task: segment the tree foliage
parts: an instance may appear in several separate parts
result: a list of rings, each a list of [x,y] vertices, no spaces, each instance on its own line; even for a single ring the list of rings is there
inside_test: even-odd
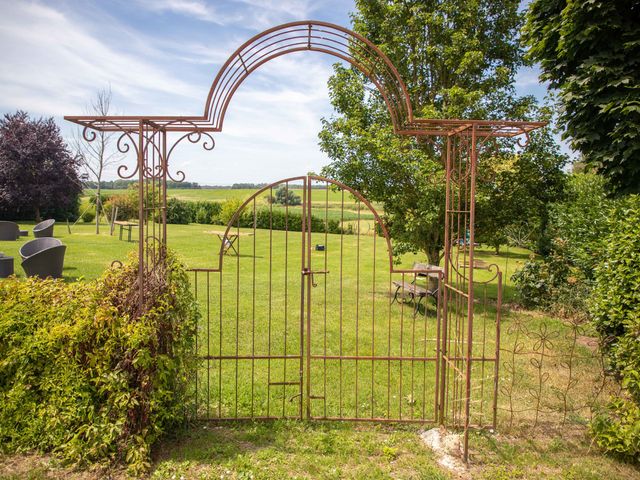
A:
[[[510,229],[521,228],[527,231],[530,242],[526,246],[542,253],[547,253],[549,249],[549,235],[547,231],[549,204],[562,200],[565,188],[566,178],[563,168],[568,163],[568,157],[560,152],[560,148],[553,138],[548,128],[532,132],[529,144],[526,149],[518,154],[485,157],[480,165],[480,178],[478,182],[477,205],[477,228],[476,237],[480,242],[492,245],[498,254],[501,244],[507,243]]]
[[[582,317],[586,315],[587,307],[586,302],[592,295],[594,279],[594,270],[602,261],[609,236],[615,225],[610,219],[616,202],[606,196],[605,179],[599,175],[588,173],[573,173],[567,177],[564,200],[548,205],[548,231],[544,237],[549,247],[542,259],[528,261],[512,276],[522,304],[529,308],[537,307]]]
[[[13,220],[34,218],[38,221],[43,215],[66,219],[77,216],[78,201],[82,188],[77,171],[79,162],[69,151],[53,118],[32,120],[26,112],[19,111],[14,114],[6,114],[0,122],[0,216]]]
[[[601,0],[579,1],[557,0],[534,0],[528,8],[523,38],[529,48],[528,57],[540,63],[542,71],[541,78],[550,82],[551,87],[559,90],[563,111],[559,120],[566,128],[565,136],[571,140],[572,147],[582,153],[586,164],[593,167],[608,178],[613,189],[619,193],[640,192],[640,48],[640,29],[637,22],[640,17],[640,4],[634,0]]]
[[[601,342],[609,361],[610,369],[619,376],[626,395],[621,395],[611,402],[607,411],[596,418],[592,424],[592,430],[598,445],[607,451],[638,461],[640,453],[640,254],[640,196],[634,195],[619,203],[612,218],[612,230],[604,243],[604,260],[596,271],[596,283],[591,301],[591,311],[594,323],[601,337]]]
[[[566,251],[569,261],[578,268],[587,279],[592,280],[595,268],[601,263],[603,250],[607,237],[610,233],[613,226],[610,217],[616,202],[606,196],[606,181],[602,176],[591,173],[574,173],[568,177],[565,200],[550,206],[549,213],[550,218],[549,233],[550,238],[561,238],[567,243]]]
[[[514,76],[523,60],[517,37],[520,21],[517,11],[519,2],[515,0],[495,0],[483,2],[466,2],[458,0],[400,1],[359,1],[352,17],[354,30],[373,41],[395,64],[406,83],[416,115],[421,116],[459,118],[522,118],[530,108],[531,98],[516,98],[513,87]],[[389,116],[381,95],[358,69],[337,65],[329,84],[331,101],[336,113],[331,119],[323,119],[323,128],[319,135],[321,147],[333,161],[323,172],[357,189],[371,200],[382,203],[397,253],[409,250],[423,250],[433,264],[438,261],[443,239],[444,209],[444,174],[438,146],[393,134]]]
[[[276,191],[275,195],[269,199],[273,203],[281,205],[297,206],[302,204],[301,198],[291,189],[286,188],[285,186],[280,186]]]

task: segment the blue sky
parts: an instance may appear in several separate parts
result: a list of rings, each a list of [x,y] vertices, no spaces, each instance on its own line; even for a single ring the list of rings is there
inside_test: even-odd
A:
[[[180,115],[201,114],[208,91],[219,67],[241,43],[266,28],[290,21],[308,19],[328,21],[348,27],[353,2],[349,0],[82,0],[16,1],[0,0],[0,114],[24,109],[34,116],[55,116],[66,137],[72,138],[74,127],[63,120],[63,115],[83,114],[98,89],[111,86],[115,114],[159,114]],[[224,132],[216,135],[216,148],[210,152],[188,146],[175,156],[174,169],[184,169],[188,180],[206,184],[230,184],[236,182],[265,182],[318,170],[329,161],[316,145],[321,118],[332,114],[326,83],[336,58],[310,52],[302,52],[281,57],[263,66],[246,80],[234,96],[225,120]],[[542,99],[547,89],[538,82],[536,70],[526,69],[519,73],[516,86],[520,94],[533,94]],[[105,177],[117,178],[113,168]]]

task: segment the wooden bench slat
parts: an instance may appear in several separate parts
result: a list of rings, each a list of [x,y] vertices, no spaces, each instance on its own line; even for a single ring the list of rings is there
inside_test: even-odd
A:
[[[401,288],[410,292],[414,294],[423,296],[429,294],[429,292],[426,288],[407,282],[393,281],[393,283],[396,287]]]

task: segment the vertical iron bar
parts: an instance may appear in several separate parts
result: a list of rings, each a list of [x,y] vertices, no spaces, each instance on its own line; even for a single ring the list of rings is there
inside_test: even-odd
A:
[[[327,418],[327,362],[326,358],[327,354],[327,275],[324,275],[324,335],[324,343],[323,378],[323,399],[324,417]],[[324,246],[324,272],[328,271],[327,259],[328,247],[328,212],[329,190],[329,183],[325,181],[325,223]]]
[[[268,284],[269,282],[268,291],[268,357],[267,364],[268,368],[267,377],[267,417],[270,416],[270,403],[271,381],[271,345],[272,311],[272,282],[273,248],[273,202],[270,202],[269,211],[269,265]],[[269,192],[269,198],[273,198],[273,187],[270,187]]]
[[[222,356],[223,334],[223,273],[221,268],[219,274],[219,353],[220,359],[219,358],[218,384],[218,417],[222,419],[222,412],[221,414],[222,404]]]
[[[374,418],[374,389],[375,381],[374,377],[375,367],[375,362],[374,358],[376,354],[375,351],[375,309],[376,271],[376,224],[374,219],[373,240],[373,245],[372,290],[372,339],[371,354],[372,358],[371,363],[371,418]]]
[[[445,173],[446,177],[445,190],[445,212],[444,245],[445,249],[444,256],[444,280],[441,284],[444,286],[441,299],[442,323],[442,338],[439,347],[440,369],[436,371],[441,377],[436,380],[440,385],[440,395],[439,402],[436,406],[438,410],[437,416],[439,424],[443,425],[445,420],[446,375],[448,371],[446,361],[448,353],[447,347],[448,343],[448,334],[449,294],[447,286],[449,285],[451,276],[450,267],[451,250],[450,225],[450,211],[451,197],[450,193],[451,185],[451,137],[447,137],[446,144],[446,162]]]
[[[283,361],[283,382],[282,416],[285,417],[285,409],[286,405],[285,401],[286,397],[286,385],[284,384],[287,380],[287,334],[288,326],[287,328],[288,320],[288,228],[289,188],[289,184],[288,180],[285,184],[285,252],[284,275],[284,355],[285,357]],[[254,199],[254,210],[255,208],[255,197]]]
[[[361,204],[358,200],[357,221],[356,257],[356,298],[355,321],[355,330],[356,328],[355,342],[355,417],[359,419],[358,410],[358,388],[359,366],[358,360],[359,350],[359,312],[360,290],[360,239],[361,217]]]
[[[343,350],[343,267],[344,245],[344,189],[341,189],[341,217],[340,226],[341,230],[340,235],[340,266],[339,291],[340,289],[339,298],[339,328],[340,332],[339,337],[339,353],[340,357],[339,364],[339,416],[342,417],[343,400],[342,379],[342,372],[343,364],[342,360]]]
[[[399,359],[399,409],[398,418],[402,420],[402,399],[403,377],[403,361]],[[404,299],[401,303],[400,322],[400,349],[399,356],[402,357],[403,355],[404,329],[404,316],[405,304]],[[406,295],[404,286],[406,279],[405,273],[403,271],[402,276],[402,299]]]
[[[253,201],[253,260],[252,265],[253,269],[252,276],[252,328],[252,357],[255,357],[255,330],[256,308],[256,256],[257,258],[256,249],[256,225],[257,221],[256,214],[256,202],[254,196]],[[251,417],[254,417],[255,413],[254,407],[255,399],[255,358],[252,358],[251,365]]]
[[[236,354],[235,365],[235,417],[238,418],[238,386],[239,364],[238,356],[239,354],[239,332],[240,310],[240,261],[241,245],[239,225],[240,221],[240,212],[238,212],[236,223],[236,228],[237,238],[236,243],[237,247],[236,258],[236,333],[235,337],[236,341],[235,356]]]
[[[474,251],[475,233],[475,200],[476,166],[476,126],[474,123],[472,127],[471,150],[471,180],[469,206],[469,226],[470,230],[469,241],[469,261],[470,265],[468,283],[468,295],[467,326],[468,330],[467,335],[466,384],[465,422],[464,441],[464,449],[463,454],[465,462],[468,461],[469,422],[471,395],[471,386],[473,339],[474,291],[473,278]]]
[[[144,224],[145,220],[144,203],[144,164],[145,146],[143,130],[144,125],[141,119],[138,126],[139,128],[138,134],[139,138],[138,153],[138,199],[139,221],[139,233],[138,256],[138,271],[139,305],[141,312],[144,305],[144,282],[145,272],[144,249]]]
[[[195,391],[194,414],[194,418],[198,419],[198,380],[199,370],[196,364],[195,379]],[[198,271],[195,271],[194,274],[195,298],[196,302],[198,299]],[[197,328],[196,330],[196,341],[194,347],[196,358],[198,354],[197,347]],[[209,362],[209,360],[206,361]]]
[[[162,226],[163,248],[166,253],[167,241],[167,180],[168,164],[167,157],[166,130],[162,129],[162,162],[163,166],[162,171]]]
[[[300,300],[300,363],[299,414],[301,420],[303,417],[303,404],[308,405],[308,400],[303,399],[303,388],[309,396],[308,385],[305,390],[304,382],[308,382],[308,371],[305,375],[304,369],[308,362],[308,358],[305,363],[305,317],[306,279],[304,273],[307,269],[306,262],[306,220],[305,207],[307,200],[307,186],[306,188],[307,176],[303,180],[303,192],[301,228],[301,274],[300,291],[301,295]]]
[[[492,427],[495,429],[497,425],[498,394],[499,392],[499,373],[500,351],[500,338],[501,318],[502,296],[502,272],[498,272],[498,282],[496,323],[496,340],[495,351],[494,374],[494,391],[493,406]]]
[[[206,293],[207,309],[206,307],[207,315],[207,380],[207,419],[210,419],[210,367],[211,363],[209,358],[211,354],[210,351],[210,273],[208,270],[206,273]]]
[[[306,404],[307,408],[307,419],[310,419],[312,415],[311,406],[311,312],[311,299],[312,277],[311,273],[312,268],[311,257],[311,184],[311,178],[307,176],[305,187],[307,191],[306,199],[307,203],[303,205],[305,211],[303,215],[307,215],[307,242],[306,246],[307,264],[306,286],[307,290],[306,303],[306,364],[307,382],[306,386],[307,400]]]

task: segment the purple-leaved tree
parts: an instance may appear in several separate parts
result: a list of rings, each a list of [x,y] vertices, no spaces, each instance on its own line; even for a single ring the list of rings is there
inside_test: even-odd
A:
[[[70,153],[53,118],[30,119],[27,113],[22,110],[12,114],[6,114],[0,121],[0,218],[15,220],[23,220],[34,219],[39,222],[43,216],[65,219],[77,216],[79,197],[82,191],[82,185],[78,175],[79,160]]]

